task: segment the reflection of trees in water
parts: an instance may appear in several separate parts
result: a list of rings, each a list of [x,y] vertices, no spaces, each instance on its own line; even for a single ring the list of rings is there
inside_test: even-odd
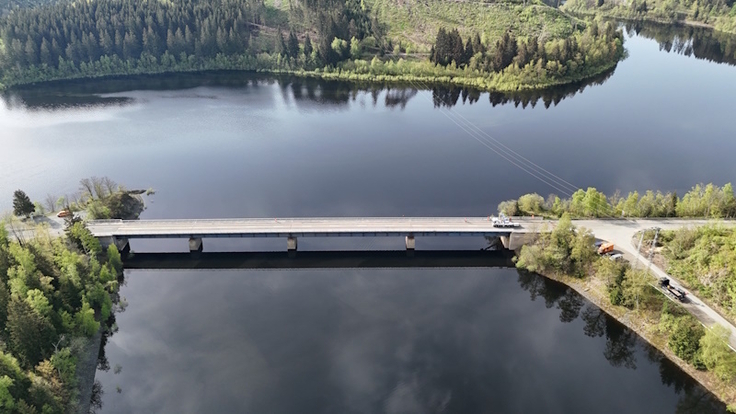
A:
[[[726,406],[668,359],[658,350],[644,341],[640,341],[637,334],[620,323],[567,286],[536,274],[518,270],[518,280],[521,288],[529,292],[532,301],[539,297],[544,299],[546,308],[557,307],[560,311],[559,319],[563,322],[573,322],[579,315],[584,323],[583,330],[585,335],[593,338],[605,336],[606,343],[603,355],[612,366],[636,369],[636,356],[637,346],[641,348],[649,361],[659,365],[660,377],[663,384],[674,389],[675,393],[680,396],[675,413],[690,414],[719,414],[727,412]]]
[[[104,392],[102,388],[102,384],[98,381],[95,381],[93,385],[90,403],[89,410],[89,414],[94,414],[98,412],[102,409],[103,405],[103,400]]]
[[[628,33],[635,33],[639,36],[657,41],[661,50],[718,63],[726,63],[730,65],[736,65],[736,36],[706,28],[699,27],[664,25],[636,22],[629,22],[624,25]]]
[[[525,108],[530,105],[533,109],[541,101],[546,108],[559,104],[562,100],[583,92],[586,87],[593,85],[601,85],[615,73],[613,69],[600,75],[581,82],[558,86],[542,90],[520,91],[509,93],[492,92],[488,93],[490,102],[493,107],[499,105],[512,104],[516,107]],[[463,88],[455,86],[433,86],[432,91],[432,99],[435,107],[444,107],[451,108],[458,104],[462,95],[462,104],[472,104],[479,101],[481,95],[485,93],[478,90]]]
[[[283,76],[270,76],[259,74],[239,72],[210,72],[195,74],[186,73],[161,76],[145,76],[49,83],[37,86],[21,87],[5,92],[0,96],[8,108],[60,109],[131,104],[134,100],[127,97],[101,95],[135,91],[180,91],[202,87],[214,87],[235,89],[256,89],[277,84],[284,100],[292,100],[297,104],[317,104],[322,106],[339,107],[346,106],[364,94],[370,96],[374,106],[378,105],[379,98],[383,95],[385,107],[403,110],[409,101],[417,95],[418,90],[408,85],[383,85]],[[524,91],[511,94],[488,93],[490,103],[494,106],[501,104],[513,104],[525,108],[530,105],[534,108],[540,100],[547,108],[582,91],[589,85],[601,84],[612,75],[612,71],[580,83],[570,84],[539,91]],[[455,86],[445,86],[433,85],[431,89],[433,106],[452,108],[460,102],[471,105],[479,101],[486,92]]]

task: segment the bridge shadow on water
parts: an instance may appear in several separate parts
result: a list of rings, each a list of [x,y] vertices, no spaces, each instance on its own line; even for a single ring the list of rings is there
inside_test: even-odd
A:
[[[341,268],[504,268],[515,267],[512,261],[513,253],[509,251],[463,250],[435,250],[430,251],[301,251],[292,253],[282,252],[213,252],[191,253],[133,253],[124,259],[124,268],[129,269],[253,269],[318,269]]]

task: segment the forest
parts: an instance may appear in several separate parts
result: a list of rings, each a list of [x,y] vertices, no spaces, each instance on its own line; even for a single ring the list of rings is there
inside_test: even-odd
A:
[[[381,22],[368,3],[356,1],[314,0],[292,3],[288,14],[258,0],[192,1],[157,2],[150,0],[100,0],[82,3],[60,2],[32,8],[17,8],[0,20],[0,82],[7,86],[59,79],[219,69],[267,71],[352,80],[452,83],[490,90],[532,89],[577,81],[609,71],[623,55],[623,36],[609,23],[573,21],[553,9],[536,10],[547,6],[507,6],[505,14],[523,13],[537,16],[538,22],[532,27],[503,32],[496,37],[484,31],[460,46],[459,55],[447,48],[445,38],[462,43],[457,28],[440,28],[432,53],[408,52],[409,47],[421,51],[425,44],[405,42],[403,34],[392,37],[390,24]]]
[[[11,413],[67,413],[78,403],[77,378],[77,360],[82,357],[89,338],[97,334],[102,326],[109,328],[113,321],[113,300],[116,296],[122,271],[122,260],[116,248],[103,249],[80,221],[70,221],[64,237],[38,236],[31,240],[10,236],[4,223],[0,227],[0,411]]]

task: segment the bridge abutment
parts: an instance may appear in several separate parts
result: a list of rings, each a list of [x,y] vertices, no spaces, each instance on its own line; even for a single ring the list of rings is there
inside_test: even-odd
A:
[[[190,252],[194,253],[195,252],[202,252],[203,250],[203,245],[202,238],[190,238],[189,241],[189,248]]]
[[[114,239],[114,243],[118,249],[120,253],[126,254],[130,252],[130,247],[129,240],[126,238],[112,238]]]

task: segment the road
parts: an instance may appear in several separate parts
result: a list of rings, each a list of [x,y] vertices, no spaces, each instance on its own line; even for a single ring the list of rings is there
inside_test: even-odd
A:
[[[441,235],[462,236],[496,236],[534,231],[534,224],[542,221],[531,219],[519,219],[520,228],[496,228],[487,217],[335,217],[333,218],[257,218],[223,219],[161,220],[138,220],[134,221],[106,220],[88,222],[88,228],[96,237],[147,238],[179,238],[190,237],[194,238],[225,237],[325,237],[336,236],[340,237],[353,236],[437,236]]]
[[[659,220],[649,219],[642,219],[638,220],[573,220],[576,226],[588,228],[594,233],[596,237],[613,243],[616,249],[622,251],[627,259],[634,265],[637,261],[637,246],[632,246],[632,238],[639,231],[656,227],[667,230],[675,230],[680,228],[701,226],[711,222],[704,220],[663,219]],[[645,268],[649,267],[651,271],[657,278],[668,277],[673,285],[682,289],[688,293],[688,302],[681,304],[702,323],[708,327],[719,324],[729,329],[731,333],[729,342],[732,349],[736,350],[736,327],[691,292],[683,287],[682,283],[652,263],[643,255],[638,258],[638,268]],[[736,227],[736,221],[719,221],[719,224],[730,227]]]

